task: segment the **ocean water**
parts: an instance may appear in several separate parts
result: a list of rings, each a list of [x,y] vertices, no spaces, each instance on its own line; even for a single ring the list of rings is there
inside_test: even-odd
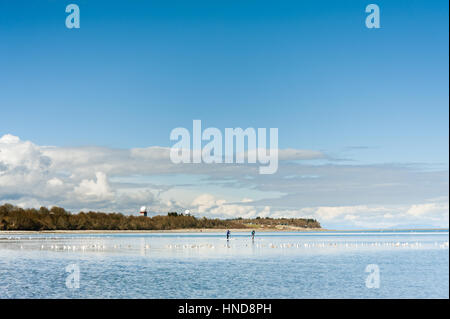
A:
[[[449,231],[429,231],[375,232],[258,233],[253,242],[248,233],[233,233],[230,241],[226,241],[224,233],[185,233],[57,234],[14,234],[0,233],[0,298],[449,298]]]

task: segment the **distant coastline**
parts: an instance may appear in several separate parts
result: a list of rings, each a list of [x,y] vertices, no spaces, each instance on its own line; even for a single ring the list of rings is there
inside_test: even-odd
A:
[[[105,233],[213,233],[230,231],[236,233],[245,233],[253,231],[260,232],[406,232],[435,231],[449,231],[449,228],[427,228],[355,229],[323,229],[319,222],[313,219],[299,218],[258,218],[246,219],[242,218],[226,219],[212,219],[204,217],[197,217],[170,212],[166,215],[160,215],[149,217],[129,215],[125,215],[118,213],[109,213],[93,212],[73,214],[59,207],[34,209],[25,209],[8,204],[0,205],[0,233],[5,234],[58,233],[88,234]]]
[[[204,228],[200,229],[189,228],[185,229],[180,229],[158,230],[45,230],[41,231],[25,230],[0,230],[0,234],[118,234],[122,233],[124,234],[131,233],[129,234],[142,233],[219,233],[223,232],[224,234],[228,229],[232,233],[249,233],[254,229],[250,228],[229,229],[227,228],[220,229],[214,228]],[[314,229],[298,229],[290,228],[280,229],[275,228],[273,229],[255,229],[259,232],[326,232],[327,230],[322,228]]]
[[[33,209],[26,209],[8,204],[3,204],[0,208],[0,231],[80,231],[84,232],[89,231],[122,231],[126,232],[133,231],[179,231],[190,232],[197,231],[201,232],[209,230],[216,231],[221,231],[228,229],[240,230],[245,231],[251,229],[259,231],[308,231],[321,229],[320,223],[314,219],[302,218],[280,218],[258,217],[250,219],[239,218],[229,219],[214,219],[203,217],[199,218],[191,215],[174,212],[170,212],[165,215],[159,215],[150,217],[144,216],[124,215],[120,213],[84,212],[73,214],[60,207]]]

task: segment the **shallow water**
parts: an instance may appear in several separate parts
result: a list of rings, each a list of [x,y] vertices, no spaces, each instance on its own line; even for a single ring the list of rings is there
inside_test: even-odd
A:
[[[342,232],[298,233],[258,233],[254,241],[245,233],[235,233],[230,241],[226,241],[222,233],[52,234],[13,235],[0,233],[0,298],[449,298],[449,270],[448,231],[421,231],[417,232]],[[375,265],[379,273],[366,272],[367,265]],[[366,284],[368,276],[376,281],[370,281]],[[79,269],[79,281],[75,274]]]

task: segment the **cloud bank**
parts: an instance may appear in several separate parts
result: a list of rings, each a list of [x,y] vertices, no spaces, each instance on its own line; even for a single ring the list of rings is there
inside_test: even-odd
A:
[[[324,227],[333,228],[448,227],[448,171],[426,170],[416,165],[406,164],[351,165],[334,161],[322,152],[313,150],[279,149],[279,171],[272,175],[259,175],[257,165],[245,164],[174,164],[170,161],[169,148],[155,146],[146,148],[118,149],[99,147],[80,147],[72,148],[37,145],[8,134],[0,137],[0,203],[10,203],[26,207],[61,206],[76,212],[82,210],[99,210],[109,212],[137,213],[140,206],[146,205],[155,213],[189,210],[195,215],[222,218],[267,216],[276,217],[306,217],[318,219]]]

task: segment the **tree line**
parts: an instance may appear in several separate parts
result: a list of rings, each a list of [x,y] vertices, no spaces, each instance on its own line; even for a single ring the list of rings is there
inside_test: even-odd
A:
[[[249,228],[254,226],[273,227],[279,225],[284,225],[308,228],[320,228],[320,224],[316,220],[312,219],[293,218],[289,219],[282,218],[280,219],[264,218],[246,219],[239,218],[235,219],[221,219],[199,218],[189,215],[185,215],[174,212],[169,212],[166,216],[160,215],[151,217],[124,215],[120,213],[84,212],[73,214],[60,207],[53,207],[50,209],[43,207],[39,209],[25,209],[9,204],[0,205],[0,230],[31,230],[35,231],[48,230],[160,230],[183,229],[191,228],[195,229],[204,228],[220,229],[227,228]]]

